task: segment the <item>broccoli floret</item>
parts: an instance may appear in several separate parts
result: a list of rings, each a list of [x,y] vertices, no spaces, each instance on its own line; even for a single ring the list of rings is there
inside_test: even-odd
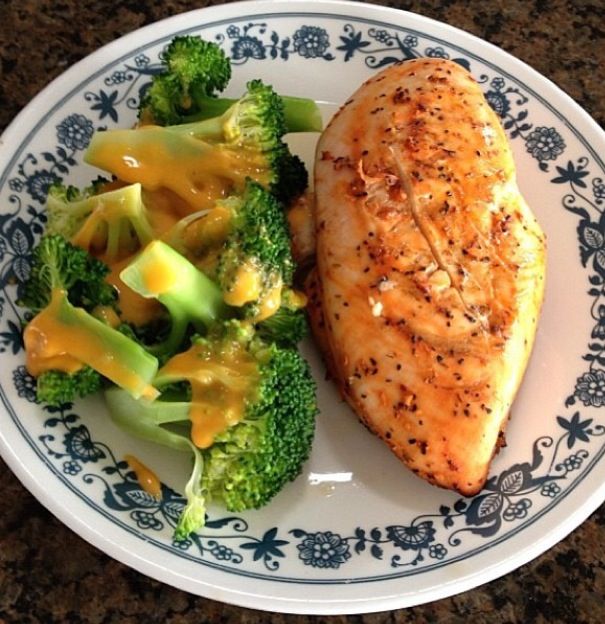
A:
[[[139,115],[142,122],[163,125],[173,125],[220,116],[238,101],[232,99],[216,97],[216,91],[221,92],[227,85],[231,75],[231,69],[229,61],[220,47],[197,36],[180,36],[173,39],[162,56],[163,71],[153,77],[151,85],[141,101]],[[320,132],[322,128],[322,120],[318,105],[311,99],[283,96],[280,98],[284,113],[284,121],[288,132]]]
[[[19,304],[36,314],[50,304],[53,289],[59,287],[66,291],[70,302],[75,306],[91,311],[98,306],[114,305],[116,298],[115,290],[104,279],[110,271],[106,264],[92,257],[82,249],[73,245],[60,235],[46,234],[32,251],[30,274],[22,289]]]
[[[116,297],[110,286],[103,281],[108,267],[58,235],[45,235],[33,251],[31,276],[24,286],[20,302],[36,315],[26,326],[24,334],[28,369],[39,381],[37,398],[48,403],[69,402],[75,398],[97,390],[104,376],[136,397],[154,397],[158,392],[150,385],[158,369],[158,361],[138,344],[116,329],[99,320],[92,314],[99,306],[112,305]]]
[[[291,252],[287,219],[281,205],[276,201],[274,197],[259,185],[249,181],[243,194],[220,202],[220,206],[231,210],[230,226],[221,250],[218,255],[217,270],[217,279],[227,302],[237,306],[252,304],[259,305],[274,289],[291,284],[295,266]],[[242,288],[242,280],[246,281],[246,287]]]
[[[212,446],[204,453],[205,469],[202,478],[203,490],[208,493],[209,498],[223,501],[228,510],[236,512],[264,506],[290,481],[297,477],[310,453],[313,438],[316,412],[315,386],[308,365],[296,350],[261,343],[252,348],[258,362],[260,377],[256,387],[256,397],[249,402],[243,420],[218,436]]]
[[[36,396],[38,401],[53,406],[57,406],[73,402],[77,398],[94,394],[103,388],[103,379],[101,375],[89,366],[84,366],[72,374],[57,370],[49,370],[41,374],[36,381]]]
[[[165,340],[151,349],[158,354],[174,353],[182,344],[188,329],[192,327],[199,332],[203,332],[213,321],[228,315],[228,309],[223,300],[222,292],[217,285],[183,256],[162,241],[156,240],[149,244],[120,274],[120,279],[130,288],[143,297],[157,299],[166,307],[169,313],[171,326],[169,334]]]
[[[283,305],[274,314],[261,322],[258,326],[258,333],[264,340],[277,343],[283,345],[295,345],[302,340],[308,335],[309,330],[307,317],[303,308],[293,309]]]
[[[321,132],[323,128],[323,122],[320,110],[316,102],[311,99],[280,95],[279,97],[282,105],[286,133],[311,132]],[[182,117],[174,123],[188,123],[221,116],[238,101],[233,98],[201,96],[196,98],[195,103],[198,110]]]
[[[110,263],[131,254],[152,240],[154,235],[142,197],[140,184],[136,183],[113,190],[103,192],[103,186],[93,183],[90,187],[80,192],[75,187],[69,186],[55,185],[50,188],[47,200],[48,222],[46,231],[50,234],[60,234],[88,252]]]
[[[246,93],[219,116],[190,123],[189,127],[195,128],[197,137],[210,137],[222,142],[234,149],[260,150],[266,156],[272,175],[270,181],[269,188],[277,197],[286,202],[302,193],[306,187],[308,182],[306,170],[301,160],[292,154],[282,138],[287,131],[283,103],[273,88],[258,80],[248,82]]]
[[[205,40],[197,36],[186,35],[174,37],[161,56],[163,64],[163,71],[153,77],[151,85],[141,100],[139,115],[143,123],[150,122],[162,125],[170,125],[181,123],[183,116],[198,108],[196,101],[200,98],[212,98],[216,91],[223,92],[231,77],[231,65],[223,51],[217,44]]]
[[[316,411],[315,385],[308,366],[296,350],[266,343],[258,338],[248,324],[231,321],[212,328],[206,337],[197,339],[188,351],[173,358],[158,372],[155,383],[158,387],[184,380],[191,384],[191,398],[178,401],[168,401],[161,397],[152,403],[136,401],[123,392],[112,388],[106,394],[110,414],[127,429],[145,425],[146,437],[164,444],[162,431],[174,431],[174,426],[193,423],[192,438],[202,456],[203,468],[195,495],[188,494],[189,506],[199,512],[182,515],[174,536],[181,540],[202,526],[204,519],[200,509],[205,509],[205,500],[222,502],[232,512],[264,506],[290,481],[298,475],[309,455],[313,438]]]
[[[258,81],[251,81],[248,86],[248,92],[221,117],[187,124],[162,127],[158,126],[145,126],[128,130],[110,130],[94,134],[85,155],[86,162],[113,174],[119,179],[129,183],[139,182],[148,190],[169,189],[196,210],[208,209],[220,197],[243,192],[247,177],[257,181],[285,202],[302,193],[307,184],[307,172],[301,160],[291,152],[282,139],[285,128],[280,100],[271,88]]]

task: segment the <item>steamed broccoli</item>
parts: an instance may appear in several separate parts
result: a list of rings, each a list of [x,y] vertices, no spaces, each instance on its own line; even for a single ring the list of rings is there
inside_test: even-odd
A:
[[[221,290],[217,285],[179,253],[160,240],[156,240],[149,244],[120,274],[121,280],[134,291],[144,297],[156,299],[166,307],[170,315],[170,332],[164,341],[151,349],[158,354],[173,353],[181,346],[187,331],[192,325],[197,332],[202,331],[214,321],[227,315],[228,307],[224,304]]]
[[[113,388],[105,393],[111,415],[124,427],[134,432],[144,427],[146,438],[174,447],[173,441],[166,439],[166,431],[176,436],[174,427],[189,425],[189,419],[199,428],[191,433],[203,461],[198,490],[194,490],[190,480],[187,506],[176,528],[175,537],[181,540],[204,524],[205,501],[220,501],[232,512],[264,506],[291,480],[297,476],[310,453],[316,412],[315,386],[308,366],[296,350],[267,343],[256,336],[248,324],[232,321],[213,327],[205,338],[197,338],[188,352],[176,356],[160,370],[155,380],[158,387],[184,380],[191,384],[191,394],[169,402],[162,397],[151,403],[137,401],[122,391]],[[202,461],[197,457],[195,467],[199,471]]]
[[[281,291],[282,286],[291,284],[294,270],[294,263],[291,252],[287,220],[281,206],[269,193],[256,183],[248,182],[242,195],[229,198],[219,203],[231,211],[230,227],[222,247],[218,255],[217,271],[217,279],[227,302],[234,306],[253,305],[256,309],[276,290]],[[252,314],[258,316],[258,310],[254,310]],[[279,306],[279,296],[275,303]]]
[[[257,181],[286,203],[302,193],[307,186],[307,172],[301,160],[291,152],[282,139],[285,129],[281,102],[271,87],[257,80],[249,82],[247,92],[220,117],[174,126],[144,126],[129,130],[110,130],[94,134],[84,158],[87,162],[113,174],[118,178],[129,183],[140,182],[147,190],[168,189],[197,210],[206,209],[221,197],[242,192],[247,178]]]
[[[243,194],[218,201],[210,211],[188,216],[176,224],[165,240],[205,270],[219,285],[228,304],[240,308],[240,315],[259,321],[272,317],[277,311],[280,319],[264,325],[267,337],[292,331],[291,342],[298,342],[304,335],[306,322],[304,314],[295,312],[307,302],[291,289],[295,265],[291,250],[288,223],[281,205],[264,188],[249,180]],[[278,323],[282,328],[277,331]]]
[[[174,125],[223,115],[232,105],[236,104],[236,100],[216,97],[216,91],[221,92],[226,87],[231,75],[230,63],[218,45],[195,36],[180,36],[174,38],[162,55],[163,71],[153,77],[151,85],[142,99],[139,110],[139,117],[143,123],[153,123],[161,125]],[[287,132],[322,131],[322,119],[316,103],[311,99],[281,96],[281,106],[283,107]]]
[[[95,370],[89,366],[86,365],[72,373],[52,369],[42,373],[36,380],[36,397],[39,402],[52,406],[59,406],[68,403],[72,403],[75,399],[94,394],[103,388],[103,377]]]
[[[90,312],[98,306],[114,306],[116,299],[115,290],[104,280],[110,270],[107,265],[91,256],[85,251],[67,241],[63,236],[55,234],[46,234],[32,250],[30,276],[23,285],[18,304],[29,309],[32,313],[36,314],[48,306],[51,300],[53,289],[58,288],[65,290],[71,303]]]
[[[101,183],[94,183],[89,187],[80,192],[74,187],[57,184],[50,187],[47,201],[48,219],[47,230],[48,234],[60,234],[78,246],[109,262],[128,256],[152,240],[154,235],[141,194],[141,185],[136,183],[113,190],[104,191]]]
[[[288,347],[285,339],[275,343],[263,340],[262,336],[283,336],[284,325],[268,326],[256,333],[252,322],[232,319],[237,309],[225,305],[220,287],[201,272],[183,256],[163,242],[155,240],[121,274],[122,280],[137,293],[157,299],[166,305],[171,316],[172,330],[168,341],[159,345],[157,352],[170,353],[183,344],[187,329],[191,327],[199,333],[188,349],[169,358],[155,378],[154,386],[165,390],[153,403],[135,400],[119,390],[111,389],[106,394],[110,412],[125,429],[174,448],[188,448],[178,436],[196,445],[194,471],[199,473],[202,462],[204,467],[197,487],[191,478],[186,489],[187,503],[175,534],[181,539],[204,524],[205,499],[222,500],[230,510],[237,511],[263,505],[288,481],[297,475],[310,450],[316,406],[313,381],[307,365],[295,349]],[[301,327],[294,321],[296,297],[287,295],[285,301],[291,315],[284,327]],[[271,241],[262,235],[256,242],[250,229],[251,244],[270,246]],[[281,258],[280,251],[266,257],[267,266]],[[263,198],[255,185],[248,190],[258,199]],[[231,219],[236,223],[241,215],[235,214]],[[191,432],[182,429],[191,422]]]
[[[182,115],[198,107],[195,103],[199,97],[213,97],[216,91],[223,92],[231,77],[231,65],[221,48],[215,43],[206,41],[199,37],[186,35],[174,37],[161,56],[163,67],[162,73],[155,75],[150,86],[140,102],[139,115],[143,122],[151,121],[161,125],[172,125],[182,122]]]
[[[260,378],[255,388],[256,394],[247,404],[243,420],[216,437],[214,444],[204,453],[206,458],[203,483],[210,498],[222,501],[231,512],[263,506],[282,489],[285,483],[295,478],[300,472],[302,465],[309,455],[314,432],[314,423],[317,410],[314,382],[307,364],[296,350],[253,341],[249,349],[258,363]]]
[[[173,323],[169,340],[160,348],[159,352],[173,351],[182,341],[188,325],[192,324],[197,332],[201,331],[200,325],[216,319],[216,315],[209,314],[209,308],[217,309],[221,297],[227,305],[240,309],[241,315],[257,320],[268,318],[281,306],[283,291],[292,284],[294,262],[291,254],[287,221],[281,206],[273,196],[256,183],[248,181],[243,193],[217,202],[213,209],[192,222],[188,216],[173,229],[172,235],[167,237],[167,243],[186,240],[188,245],[177,245],[179,254],[163,242],[156,241],[147,247],[120,275],[123,282],[132,290],[146,298],[156,298],[168,308]],[[185,254],[197,264],[205,265],[205,272],[217,281],[210,279],[187,259]],[[156,286],[145,277],[153,276]],[[158,275],[163,277],[158,287]],[[194,300],[191,293],[199,293]]]
[[[28,369],[37,379],[37,399],[57,406],[104,388],[110,414],[121,427],[137,436],[193,454],[193,468],[184,492],[186,500],[174,535],[179,540],[204,525],[207,501],[218,501],[234,512],[263,506],[290,480],[296,478],[311,449],[316,411],[315,386],[308,366],[293,346],[307,330],[302,298],[291,289],[295,270],[283,205],[306,189],[307,173],[301,160],[292,154],[283,139],[287,131],[321,130],[317,106],[308,100],[280,97],[259,79],[248,83],[246,93],[236,101],[216,98],[231,77],[230,63],[218,46],[195,37],[176,37],[164,52],[165,71],[154,79],[143,100],[138,128],[94,133],[84,160],[112,174],[114,181],[98,180],[82,191],[57,183],[48,194],[48,230],[33,253],[30,279],[22,288],[21,301],[34,316],[24,330]]]
[[[266,341],[274,342],[281,345],[295,345],[308,335],[309,330],[307,316],[303,307],[288,304],[287,300],[287,296],[290,291],[286,291],[282,297],[282,304],[275,313],[262,321],[258,326],[258,333]]]
[[[98,390],[104,376],[136,397],[154,397],[157,393],[151,384],[159,366],[156,358],[149,354],[138,344],[116,329],[95,318],[92,313],[100,306],[112,306],[116,300],[113,289],[103,281],[108,267],[58,235],[45,235],[33,251],[31,274],[23,289],[20,303],[36,315],[27,325],[24,332],[28,369],[37,379],[37,395],[40,401],[55,405],[67,402]]]

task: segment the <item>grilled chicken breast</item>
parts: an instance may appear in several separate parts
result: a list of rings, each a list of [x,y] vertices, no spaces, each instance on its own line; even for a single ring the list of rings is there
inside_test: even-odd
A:
[[[440,59],[419,59],[394,65],[371,78],[340,108],[319,139],[315,167],[317,267],[310,281],[311,321],[342,394],[360,418],[414,472],[434,484],[470,495],[480,491],[486,479],[490,462],[501,442],[509,411],[528,362],[544,290],[545,266],[545,237],[517,187],[513,159],[503,129],[472,76],[456,63]]]

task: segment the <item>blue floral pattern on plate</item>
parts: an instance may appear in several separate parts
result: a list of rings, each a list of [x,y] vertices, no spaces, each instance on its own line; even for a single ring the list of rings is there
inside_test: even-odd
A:
[[[602,171],[587,155],[568,156],[564,128],[534,122],[528,108],[531,95],[506,75],[481,73],[476,77],[512,141],[522,143],[535,162],[537,175],[548,176],[547,182],[562,188],[561,207],[578,217],[577,232],[580,262],[589,273],[592,328],[584,358],[588,368],[578,377],[562,408],[574,410],[555,415],[557,435],[544,435],[533,441],[531,456],[493,475],[479,495],[443,504],[429,512],[383,526],[355,526],[347,533],[310,526],[302,527],[273,526],[255,534],[245,516],[210,516],[203,531],[171,546],[173,551],[232,570],[244,565],[276,576],[284,561],[326,575],[364,557],[393,570],[446,563],[456,558],[468,535],[487,541],[513,526],[522,526],[531,516],[561,498],[596,455],[596,439],[605,435],[605,427],[580,410],[605,406],[605,185]],[[38,152],[26,152],[5,175],[8,201],[0,217],[0,352],[22,355],[21,323],[26,319],[16,304],[20,286],[29,274],[29,254],[46,221],[43,207],[49,184],[67,178],[77,167],[94,131],[130,118],[160,64],[150,48],[107,70],[101,80],[88,82],[81,94],[87,114],[71,111],[56,124],[53,145]],[[306,63],[356,63],[373,70],[399,61],[424,56],[449,58],[473,71],[475,60],[442,42],[399,28],[353,24],[344,19],[328,28],[324,22],[306,21],[290,32],[280,32],[280,22],[244,19],[226,25],[213,35],[237,66],[253,63],[286,63],[295,58]],[[127,463],[117,458],[109,445],[97,440],[75,406],[66,405],[58,409],[43,407],[45,433],[34,442],[59,474],[86,492],[86,485],[101,484],[102,497],[93,504],[102,505],[117,518],[124,518],[148,539],[171,532],[185,503],[183,497],[164,484],[160,500],[142,490]],[[35,404],[35,382],[21,363],[12,370],[13,387],[24,402]]]

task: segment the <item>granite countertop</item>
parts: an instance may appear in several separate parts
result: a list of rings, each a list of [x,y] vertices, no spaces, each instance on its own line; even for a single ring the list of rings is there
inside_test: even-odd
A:
[[[270,614],[244,609],[197,597],[150,579],[109,558],[67,529],[29,494],[0,459],[0,623],[109,623],[162,622],[168,624],[202,622],[293,623],[314,622],[379,624],[413,622],[468,623],[605,622],[605,505],[600,508],[568,537],[542,556],[500,579],[454,597],[409,609],[358,616],[311,617]],[[505,49],[550,78],[605,127],[605,4],[599,0],[531,0],[397,0],[377,3],[409,10],[458,26]],[[79,59],[116,38],[169,15],[216,3],[181,0],[93,0],[84,3],[73,0],[2,0],[0,10],[0,132],[43,86]]]

